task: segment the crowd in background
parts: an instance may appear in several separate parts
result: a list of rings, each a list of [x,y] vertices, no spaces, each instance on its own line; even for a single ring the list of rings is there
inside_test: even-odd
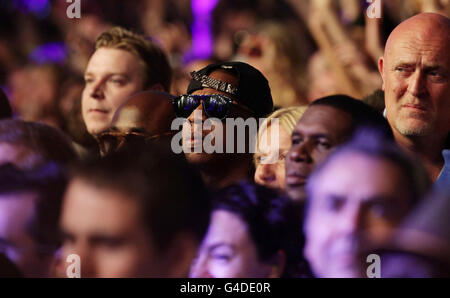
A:
[[[73,252],[81,257],[81,277],[367,277],[365,257],[374,252],[382,257],[383,277],[450,277],[450,224],[445,212],[450,210],[450,113],[450,0],[381,0],[381,18],[368,18],[369,2],[356,0],[213,0],[209,1],[165,0],[81,0],[81,18],[68,19],[66,0],[0,1],[0,163],[0,276],[66,277],[66,256]],[[199,153],[173,154],[173,119],[184,117],[193,128],[182,127],[181,143],[193,149],[197,147],[194,130],[203,138],[213,129],[196,130],[195,111],[203,111],[202,122],[212,118],[265,118],[256,134],[256,154],[223,154]],[[272,119],[279,120],[276,158],[272,156],[274,141],[265,139],[274,129]],[[412,67],[408,50],[423,61]],[[406,106],[414,111],[407,113],[400,110]],[[120,72],[110,73],[111,64]]]

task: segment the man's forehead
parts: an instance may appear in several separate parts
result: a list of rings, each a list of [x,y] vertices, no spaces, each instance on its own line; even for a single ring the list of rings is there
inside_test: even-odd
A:
[[[297,123],[294,132],[312,133],[320,133],[339,134],[343,133],[349,127],[351,123],[350,115],[347,113],[338,109],[329,106],[323,105],[319,105],[315,106],[312,106],[308,108]]]
[[[406,187],[403,175],[397,165],[383,158],[371,156],[356,152],[341,152],[330,159],[320,171],[315,178],[315,193],[323,195],[335,195],[350,196],[354,195],[358,198],[363,199],[369,199],[396,196],[399,190],[399,185]]]
[[[114,72],[125,72],[134,70],[135,68],[139,66],[139,59],[129,52],[124,50],[112,48],[98,48],[91,57],[87,65],[86,74],[99,70],[110,70]]]
[[[398,63],[399,59],[410,60],[415,60],[419,57],[428,63],[438,65],[446,65],[450,60],[448,53],[450,52],[450,36],[445,40],[439,37],[433,37],[422,38],[415,36],[410,37],[406,35],[403,36],[399,36],[393,40],[390,44],[386,46],[385,58],[392,61],[394,63]]]
[[[390,35],[386,43],[386,54],[394,48],[398,47],[398,43],[409,43],[413,46],[415,45],[426,46],[430,44],[437,45],[441,45],[442,48],[447,49],[447,53],[450,46],[450,19],[447,18],[438,14],[428,13],[424,13],[415,16],[403,22],[394,29]]]

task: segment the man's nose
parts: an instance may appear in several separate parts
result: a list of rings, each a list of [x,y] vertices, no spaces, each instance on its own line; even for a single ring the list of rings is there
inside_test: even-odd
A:
[[[192,124],[198,124],[203,122],[207,119],[205,114],[203,112],[202,104],[198,104],[200,105],[194,110],[192,112],[187,119]]]
[[[423,96],[426,92],[426,77],[423,71],[419,69],[418,69],[410,76],[408,84],[408,92],[415,97],[421,98],[419,97]]]
[[[308,141],[307,143],[306,141],[298,145],[292,146],[288,154],[288,158],[293,162],[305,162],[309,163],[312,162],[311,153],[311,146]]]
[[[77,244],[73,249],[73,253],[79,256],[80,260],[80,264],[81,276],[82,278],[95,277],[96,274],[94,265],[90,250],[85,244]]]
[[[340,215],[339,224],[337,224],[343,233],[350,234],[357,235],[364,227],[364,217],[363,208],[362,204],[355,204],[346,208],[346,212]]]
[[[210,278],[212,277],[208,269],[207,262],[206,258],[202,257],[200,257],[194,261],[191,270],[190,277],[193,278]]]
[[[105,90],[104,91],[105,86],[103,82],[100,80],[96,82],[90,87],[90,96],[95,99],[100,100],[105,98],[104,94]]]

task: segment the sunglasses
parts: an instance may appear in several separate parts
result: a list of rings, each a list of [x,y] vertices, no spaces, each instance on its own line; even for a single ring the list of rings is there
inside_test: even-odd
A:
[[[124,132],[112,130],[107,130],[97,135],[97,139],[99,146],[100,151],[103,156],[119,150],[126,145],[140,145],[148,143],[149,141],[157,139],[163,136],[168,136],[173,135],[173,132],[168,132],[160,134],[148,135],[147,133],[135,131]]]
[[[193,95],[188,94],[175,97],[172,101],[175,113],[177,117],[188,118],[195,109],[202,103],[203,110],[208,118],[218,118],[220,121],[226,118],[230,112],[232,105],[236,106],[240,108],[249,112],[253,112],[251,110],[245,107],[234,102],[233,100],[226,96],[218,94],[204,95]]]

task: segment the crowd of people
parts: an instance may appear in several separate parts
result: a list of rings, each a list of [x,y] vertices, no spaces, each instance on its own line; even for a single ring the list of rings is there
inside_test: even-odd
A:
[[[169,277],[216,278],[407,277],[450,277],[450,14],[450,0],[381,1],[382,18],[368,18],[365,1],[306,1],[220,0],[210,14],[213,45],[208,56],[195,56],[196,36],[188,27],[195,22],[195,1],[118,1],[92,1],[84,3],[82,19],[70,21],[65,17],[65,1],[46,1],[50,8],[45,16],[32,14],[20,0],[9,6],[0,31],[0,154],[0,277]],[[369,256],[376,256],[380,266],[370,266]]]

